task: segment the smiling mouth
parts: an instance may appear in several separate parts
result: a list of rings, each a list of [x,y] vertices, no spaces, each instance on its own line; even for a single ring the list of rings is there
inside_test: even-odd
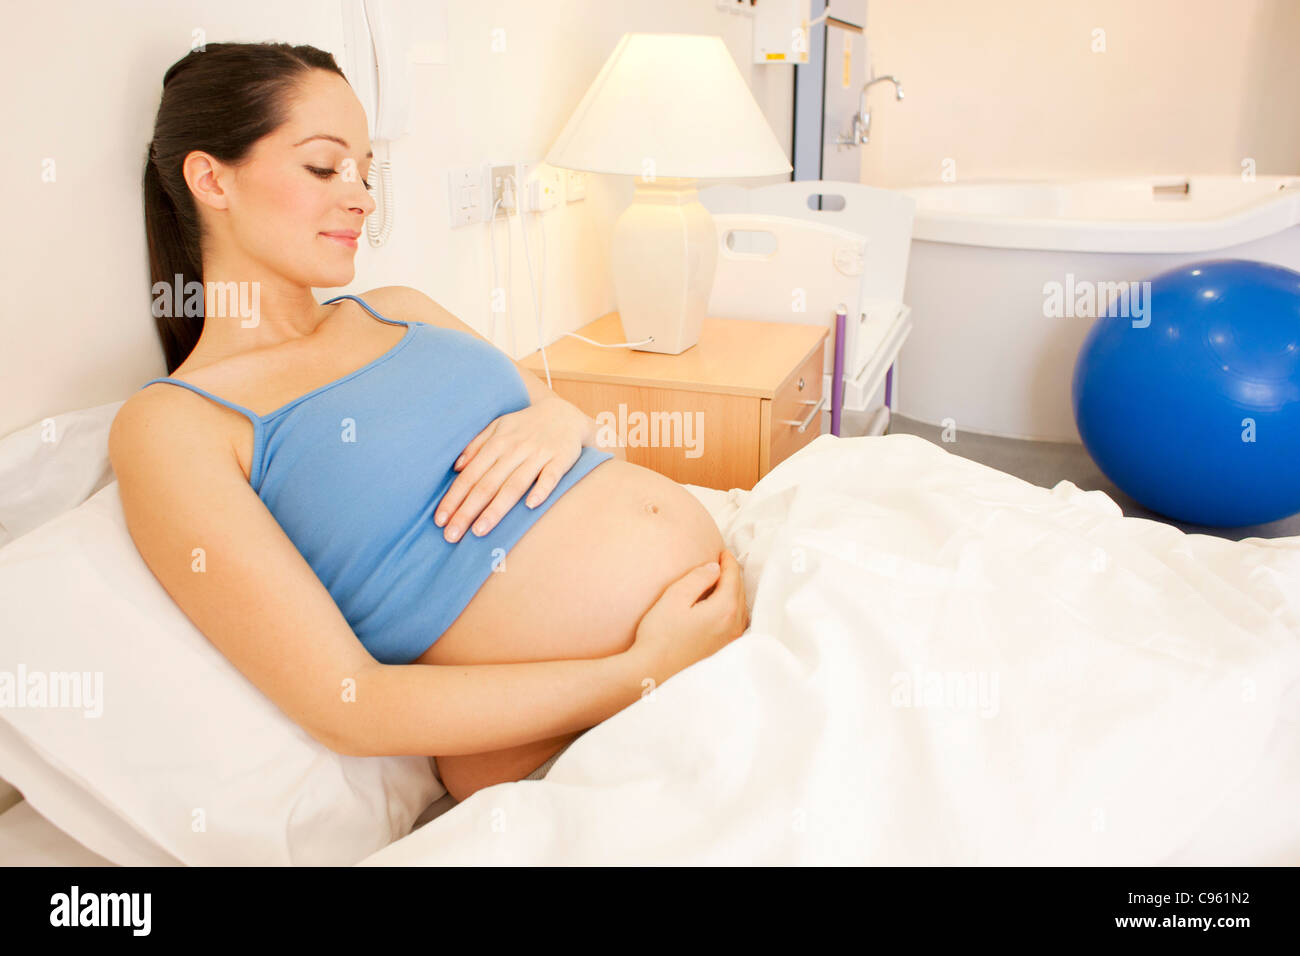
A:
[[[332,240],[354,250],[357,246],[357,238],[348,233],[319,233],[323,237]]]

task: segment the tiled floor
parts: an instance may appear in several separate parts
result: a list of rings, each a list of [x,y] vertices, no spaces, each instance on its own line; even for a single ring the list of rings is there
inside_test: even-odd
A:
[[[1080,444],[1053,443],[1001,438],[969,433],[959,433],[955,442],[944,443],[940,439],[941,428],[895,415],[888,432],[913,434],[936,443],[950,452],[995,468],[1049,489],[1064,478],[1084,490],[1100,489],[1120,505],[1126,515],[1156,520],[1171,524],[1188,533],[1203,533],[1235,540],[1253,536],[1271,538],[1300,534],[1300,513],[1268,524],[1239,528],[1211,528],[1174,521],[1150,511],[1129,497],[1105,477]],[[866,427],[866,416],[845,412],[840,433],[847,436],[862,434]]]

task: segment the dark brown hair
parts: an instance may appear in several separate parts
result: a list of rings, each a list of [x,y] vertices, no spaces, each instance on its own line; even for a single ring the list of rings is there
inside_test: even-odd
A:
[[[193,280],[202,283],[201,232],[196,205],[181,171],[183,160],[193,150],[205,151],[221,161],[236,164],[245,158],[253,144],[283,124],[295,84],[308,70],[319,69],[344,75],[331,54],[311,46],[276,43],[208,43],[204,48],[192,50],[167,70],[143,176],[144,210],[152,286],[160,281],[172,286],[178,273],[182,287]],[[202,330],[203,316],[155,315],[169,374],[192,352]],[[183,313],[177,302],[171,313]]]

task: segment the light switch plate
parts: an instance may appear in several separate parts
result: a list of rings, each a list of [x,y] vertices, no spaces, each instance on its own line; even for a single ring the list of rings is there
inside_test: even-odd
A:
[[[482,221],[482,184],[481,173],[478,167],[448,169],[448,186],[449,218],[451,229]]]

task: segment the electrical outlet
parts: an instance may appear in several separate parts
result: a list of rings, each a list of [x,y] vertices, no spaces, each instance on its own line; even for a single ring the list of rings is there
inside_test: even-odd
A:
[[[574,202],[585,199],[586,172],[567,170],[565,178],[565,197],[567,202]]]
[[[499,217],[518,211],[518,204],[515,185],[507,181],[513,176],[518,183],[515,164],[488,164],[485,168],[486,187],[483,214],[483,222],[492,218],[492,212],[495,208]],[[496,206],[500,200],[500,207]]]
[[[543,212],[555,208],[559,203],[560,191],[559,170],[540,161],[519,164],[519,174],[521,186],[520,207],[522,211]]]

